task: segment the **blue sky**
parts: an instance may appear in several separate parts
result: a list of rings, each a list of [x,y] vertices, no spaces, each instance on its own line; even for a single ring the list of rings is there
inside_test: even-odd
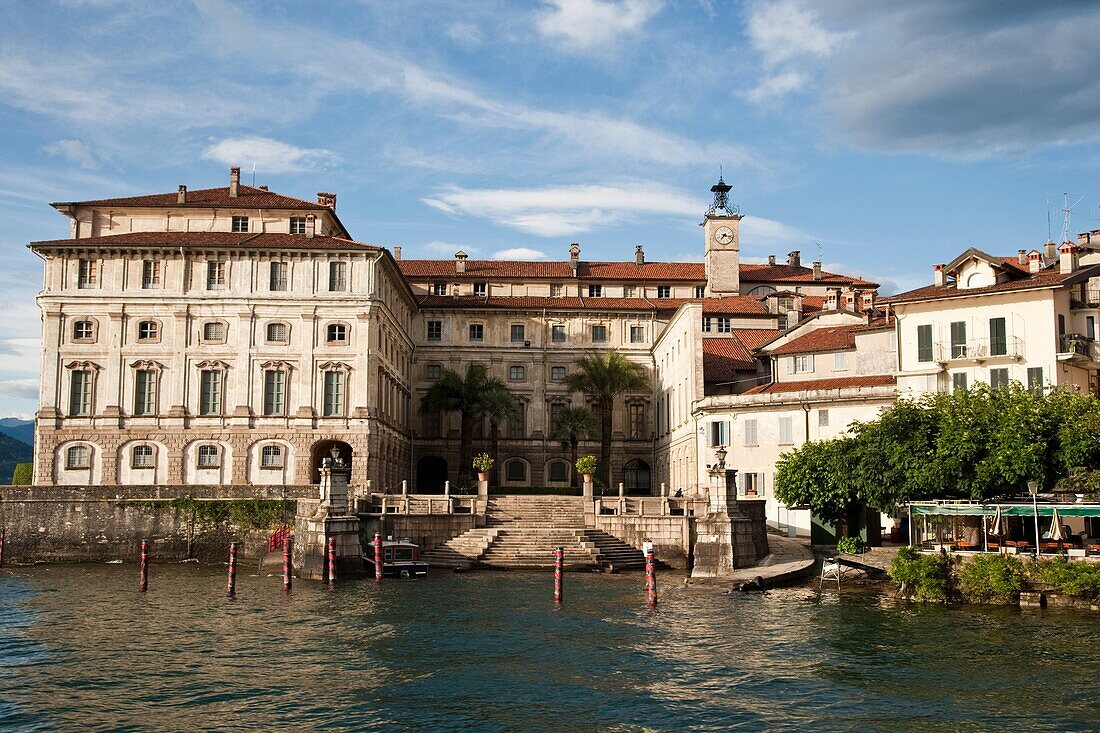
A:
[[[701,257],[699,222],[720,165],[744,213],[742,253],[751,260],[800,248],[806,261],[821,257],[827,266],[876,278],[888,292],[926,283],[932,266],[969,246],[1010,253],[1045,241],[1049,198],[1058,237],[1062,192],[1085,195],[1073,212],[1072,230],[1100,228],[1100,53],[1100,8],[1089,2],[863,2],[844,0],[749,2],[630,0],[557,0],[545,2],[261,2],[206,0],[149,3],[71,0],[0,4],[5,39],[0,48],[0,285],[6,293],[0,325],[0,414],[31,415],[36,407],[39,261],[23,246],[29,241],[67,236],[66,222],[47,202],[226,184],[230,164],[281,192],[311,198],[318,190],[338,193],[338,213],[358,240],[404,248],[405,257],[446,257],[461,248],[475,256],[565,257],[569,241],[580,241],[585,259],[626,259],[641,242],[651,260]]]

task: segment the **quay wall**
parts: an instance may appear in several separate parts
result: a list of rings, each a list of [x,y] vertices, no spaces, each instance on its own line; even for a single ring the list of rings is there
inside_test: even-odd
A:
[[[478,515],[468,514],[433,515],[394,515],[386,515],[379,530],[378,520],[361,522],[364,536],[364,547],[368,547],[375,531],[381,531],[384,537],[392,536],[396,539],[407,539],[417,544],[426,552],[451,539],[477,526]]]
[[[230,520],[212,521],[197,513],[184,510],[173,504],[174,499],[190,498],[198,501],[263,499],[270,500],[292,499],[316,493],[314,486],[24,486],[0,487],[0,525],[5,531],[4,560],[9,563],[138,561],[142,538],[151,540],[153,561],[177,561],[192,558],[202,561],[224,562],[230,541],[241,541],[241,558],[257,558],[266,553],[269,530],[239,526]]]
[[[594,515],[595,527],[641,550],[644,540],[648,539],[654,543],[654,552],[658,560],[678,569],[687,569],[694,540],[694,518],[684,516],[602,515]]]

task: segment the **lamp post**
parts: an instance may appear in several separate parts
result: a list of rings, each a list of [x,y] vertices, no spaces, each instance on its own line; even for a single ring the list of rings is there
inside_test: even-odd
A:
[[[709,474],[716,479],[715,493],[713,499],[710,503],[713,508],[717,510],[724,510],[728,505],[728,499],[726,483],[726,470],[725,461],[728,453],[725,446],[719,445],[714,452],[716,462],[710,466]]]
[[[1033,502],[1033,512],[1035,527],[1035,533],[1036,545],[1035,556],[1038,561],[1040,550],[1040,540],[1039,523],[1037,505],[1038,481],[1031,480],[1027,482],[1028,489],[1032,496]]]

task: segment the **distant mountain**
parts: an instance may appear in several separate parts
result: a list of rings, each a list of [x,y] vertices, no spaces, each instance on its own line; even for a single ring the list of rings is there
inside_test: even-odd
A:
[[[34,424],[33,420],[25,420],[17,418],[0,418],[0,434],[9,436],[28,445],[33,445],[34,428]]]
[[[16,463],[32,462],[32,446],[8,435],[0,433],[0,485],[10,485]]]

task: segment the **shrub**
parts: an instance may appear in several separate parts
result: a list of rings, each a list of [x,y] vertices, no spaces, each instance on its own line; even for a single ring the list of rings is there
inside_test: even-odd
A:
[[[486,453],[482,453],[474,457],[473,462],[473,466],[478,472],[485,473],[489,472],[492,468],[495,462],[493,458]]]
[[[837,543],[837,549],[838,553],[855,555],[864,554],[868,549],[867,543],[858,537],[843,537]]]
[[[33,463],[19,463],[15,465],[11,483],[14,485],[26,486],[31,484],[33,472]]]
[[[962,565],[959,574],[959,588],[964,599],[972,603],[1005,603],[1018,601],[1019,595],[1025,584],[1025,566],[1017,557],[982,554],[974,557]]]
[[[592,455],[586,455],[578,458],[575,465],[578,472],[582,474],[594,474],[598,466],[598,460],[596,456]]]
[[[887,574],[899,585],[899,592],[918,601],[944,603],[950,600],[954,594],[952,578],[952,561],[945,553],[926,555],[909,546],[900,550],[892,562]]]
[[[1082,597],[1091,600],[1100,601],[1100,565],[1083,562],[1069,562],[1064,558],[1057,558],[1052,560],[1041,561],[1034,569],[1033,574],[1037,579],[1054,586],[1060,591],[1069,595]]]

